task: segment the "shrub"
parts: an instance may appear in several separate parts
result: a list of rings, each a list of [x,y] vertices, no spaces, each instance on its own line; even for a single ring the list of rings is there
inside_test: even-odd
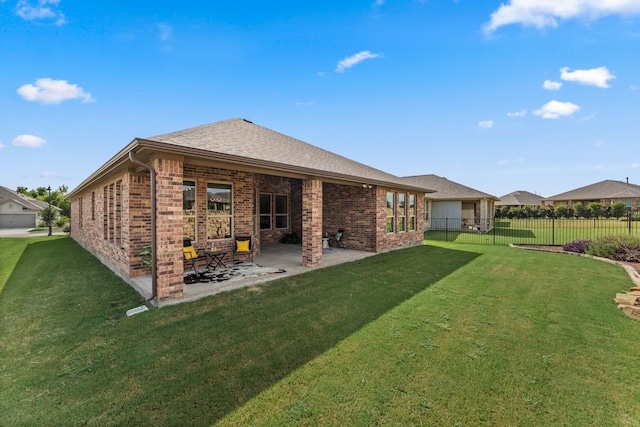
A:
[[[69,223],[67,223],[62,227],[62,231],[66,233],[70,233],[71,229],[71,227]]]
[[[301,242],[300,238],[298,237],[297,233],[293,232],[291,233],[286,233],[282,236],[281,241],[281,243],[286,244],[300,244]]]
[[[570,242],[566,244],[563,246],[563,250],[571,252],[580,253],[585,253],[588,248],[591,241],[589,240],[578,240],[576,241]]]
[[[606,236],[593,240],[585,253],[592,255],[621,261],[632,262],[640,262],[640,238],[636,236]]]

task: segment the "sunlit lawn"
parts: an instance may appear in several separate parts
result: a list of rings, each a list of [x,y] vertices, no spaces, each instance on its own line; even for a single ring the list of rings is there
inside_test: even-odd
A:
[[[228,425],[636,425],[640,417],[638,348],[640,325],[618,311],[612,301],[614,294],[632,285],[624,270],[616,266],[574,256],[516,250],[505,246],[440,244],[385,253],[353,263],[312,272],[186,304],[157,309],[127,319],[123,312],[142,303],[136,293],[67,237],[23,239],[0,239],[0,308],[2,315],[0,366],[0,425],[209,425],[217,422]]]
[[[640,235],[640,221],[629,222],[615,219],[544,219],[496,219],[494,228],[482,233],[475,231],[456,229],[452,227],[448,230],[430,230],[425,233],[425,239],[431,241],[446,241],[460,243],[508,244],[512,243],[546,245],[561,245],[576,240],[593,239],[607,235]]]

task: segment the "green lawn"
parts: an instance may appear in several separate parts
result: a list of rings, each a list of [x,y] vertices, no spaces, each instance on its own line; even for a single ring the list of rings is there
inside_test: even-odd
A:
[[[640,325],[617,310],[611,298],[632,285],[625,272],[616,266],[580,257],[518,250],[504,246],[439,244],[386,253],[348,264],[275,281],[263,286],[226,293],[195,302],[157,309],[126,319],[123,312],[142,303],[137,294],[66,236],[0,240],[0,308],[2,315],[0,362],[0,425],[233,425],[599,425],[637,425],[640,418],[638,348]]]
[[[593,239],[607,235],[640,235],[640,221],[627,222],[614,219],[557,219],[553,220],[549,219],[495,219],[495,227],[484,233],[479,233],[474,231],[454,229],[444,230],[430,230],[425,233],[425,239],[429,241],[446,241],[460,243],[508,244],[512,243],[552,245],[561,245],[576,240]]]

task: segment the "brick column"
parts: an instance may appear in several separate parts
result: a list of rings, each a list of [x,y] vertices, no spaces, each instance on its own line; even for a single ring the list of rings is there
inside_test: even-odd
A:
[[[323,204],[322,181],[315,179],[304,180],[302,184],[302,262],[304,266],[311,267],[319,266],[322,262],[322,226],[323,222],[322,213]]]
[[[152,160],[152,166],[156,171],[156,195],[157,263],[157,297],[159,301],[171,298],[180,298],[183,293],[183,259],[182,250],[183,228],[182,199],[183,173],[183,160],[157,158]]]

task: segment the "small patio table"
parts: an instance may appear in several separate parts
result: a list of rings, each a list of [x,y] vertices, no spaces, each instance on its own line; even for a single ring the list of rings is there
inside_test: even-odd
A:
[[[215,270],[218,266],[223,267],[227,267],[222,260],[228,253],[228,251],[214,251],[204,251],[208,259],[207,269],[211,269]]]

